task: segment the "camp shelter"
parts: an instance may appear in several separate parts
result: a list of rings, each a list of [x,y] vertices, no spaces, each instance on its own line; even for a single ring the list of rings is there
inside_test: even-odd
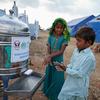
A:
[[[96,34],[96,39],[94,40],[98,43],[99,42],[100,44],[100,15],[99,15],[92,20],[87,23],[88,26],[92,28],[94,29],[92,30],[94,30]]]
[[[69,22],[68,23],[68,27],[70,28],[70,32],[71,36],[75,36],[76,32],[80,27],[88,25],[86,23],[95,18],[95,16],[94,15],[90,15],[90,16],[79,18],[73,20]]]

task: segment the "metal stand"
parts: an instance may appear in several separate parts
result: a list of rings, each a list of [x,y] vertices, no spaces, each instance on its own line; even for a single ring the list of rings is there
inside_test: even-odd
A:
[[[6,86],[8,86],[8,88],[5,87],[5,92],[4,90],[5,94],[12,96],[15,96],[13,95],[21,97],[21,100],[26,100],[24,99],[28,97],[30,99],[28,100],[32,100],[32,97],[34,94],[38,89],[43,82],[45,78],[45,75],[41,75],[40,73],[34,72],[32,74],[27,76],[26,74],[26,76],[24,75],[22,76],[18,79],[12,84],[9,86],[8,85],[6,82]],[[8,100],[8,97],[7,99],[8,96],[4,96],[4,99],[2,100]],[[8,80],[4,81],[7,82],[7,81]]]
[[[7,89],[9,81],[9,76],[3,76],[2,78],[3,84],[3,88],[4,90]],[[3,100],[8,100],[8,98],[7,94],[3,93]]]

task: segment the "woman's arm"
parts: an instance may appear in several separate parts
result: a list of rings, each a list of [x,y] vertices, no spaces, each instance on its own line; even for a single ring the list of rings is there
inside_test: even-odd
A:
[[[45,65],[51,62],[51,57],[50,56],[51,52],[51,48],[49,44],[47,44],[47,50],[43,63],[43,65]]]
[[[43,64],[45,65],[51,62],[52,57],[53,57],[63,54],[64,51],[66,47],[66,45],[62,45],[62,46],[61,50],[54,52],[52,52],[49,44],[47,46],[47,52],[48,50],[47,54],[48,53],[45,58]]]
[[[58,56],[64,53],[65,50],[67,45],[62,45],[61,50],[53,52],[51,52],[50,56],[51,58],[57,56]]]

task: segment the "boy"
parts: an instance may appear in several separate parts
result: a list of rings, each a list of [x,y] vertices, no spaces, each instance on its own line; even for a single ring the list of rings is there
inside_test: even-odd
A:
[[[75,37],[77,42],[76,43],[77,48],[74,51],[70,61],[70,64],[67,65],[67,70],[66,68],[67,75],[67,79],[65,81],[60,93],[59,94],[58,99],[61,100],[87,100],[89,84],[89,78],[91,73],[95,68],[95,58],[90,48],[91,45],[93,45],[95,38],[95,33],[91,28],[87,27],[83,27],[76,33]],[[60,65],[55,67],[59,70],[64,69],[64,66]]]

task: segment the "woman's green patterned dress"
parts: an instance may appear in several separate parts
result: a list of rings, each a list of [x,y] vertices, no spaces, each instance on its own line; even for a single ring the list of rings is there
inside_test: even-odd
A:
[[[46,68],[45,74],[46,76],[43,87],[43,93],[51,100],[58,100],[57,97],[58,99],[58,95],[63,85],[64,81],[64,72],[62,71],[57,71],[55,67],[56,66],[54,66],[50,64],[48,64],[48,66]],[[51,50],[52,51],[57,51],[61,49],[62,45],[67,45],[67,41],[65,40],[63,35],[58,38],[58,40],[54,35],[50,35],[52,36],[49,36],[48,41],[49,46],[50,44]],[[56,56],[52,58],[52,61],[63,62],[63,53],[62,55]]]

